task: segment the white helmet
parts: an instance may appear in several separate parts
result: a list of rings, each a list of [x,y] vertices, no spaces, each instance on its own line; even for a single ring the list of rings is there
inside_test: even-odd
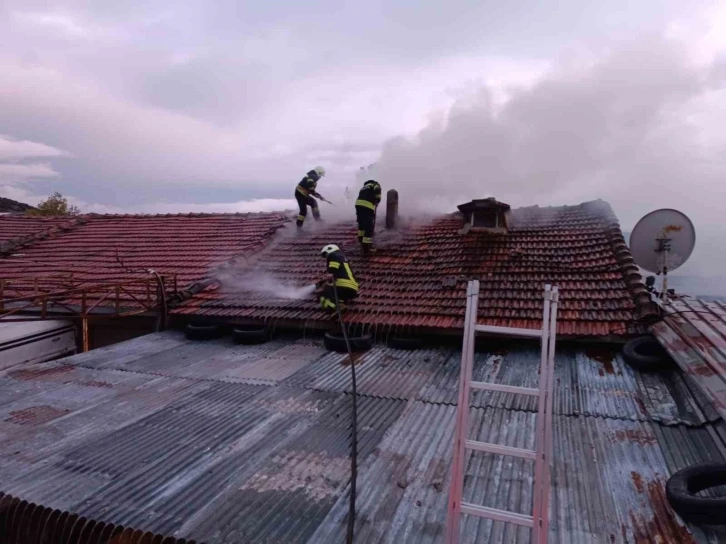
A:
[[[338,246],[333,244],[328,244],[330,245],[327,245],[322,249],[321,254],[324,258],[333,253],[340,250]]]
[[[314,168],[314,170],[318,175],[320,178],[324,177],[326,173],[325,168],[321,166],[318,166]]]

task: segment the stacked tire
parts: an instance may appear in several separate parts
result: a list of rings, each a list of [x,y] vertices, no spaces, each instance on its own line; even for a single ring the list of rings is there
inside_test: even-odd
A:
[[[250,327],[246,328],[233,328],[233,339],[236,343],[246,345],[252,345],[261,344],[269,341],[270,337],[269,331],[264,327]]]
[[[204,323],[190,323],[186,325],[185,331],[185,335],[188,339],[198,341],[205,341],[219,338],[223,335],[223,331],[221,327],[217,325]]]
[[[351,351],[356,352],[362,352],[371,349],[373,342],[372,334],[365,333],[355,336],[348,335],[348,345],[342,333],[326,332],[324,339],[325,348],[330,351],[341,353],[347,353],[349,343]]]
[[[668,369],[671,365],[671,359],[654,337],[650,336],[643,336],[634,339],[625,344],[623,348],[623,357],[628,365],[635,370],[642,372],[655,372]]]
[[[710,462],[693,465],[677,472],[668,481],[666,487],[666,496],[672,508],[684,521],[698,525],[726,525],[726,495],[710,497],[697,494],[707,489],[726,485],[726,463],[716,463]]]
[[[250,345],[261,344],[270,340],[270,332],[264,327],[235,327],[232,332],[233,339],[237,344]],[[204,323],[188,323],[185,329],[185,335],[188,339],[198,341],[206,341],[221,338],[224,333],[224,329],[219,325]]]

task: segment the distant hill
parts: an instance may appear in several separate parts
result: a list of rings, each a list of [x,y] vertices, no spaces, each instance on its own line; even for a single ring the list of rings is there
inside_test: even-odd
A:
[[[24,213],[29,210],[36,209],[32,206],[3,197],[0,197],[0,213]]]

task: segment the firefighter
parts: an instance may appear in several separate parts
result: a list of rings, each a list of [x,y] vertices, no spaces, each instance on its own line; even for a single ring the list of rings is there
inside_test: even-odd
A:
[[[373,247],[373,237],[375,226],[377,208],[381,200],[381,187],[379,183],[374,180],[367,180],[360,191],[355,204],[358,227],[358,238],[365,254],[369,254],[375,251]]]
[[[327,259],[327,271],[331,276],[318,282],[318,287],[322,287],[320,294],[320,304],[322,309],[328,311],[336,311],[336,299],[333,284],[337,290],[338,300],[342,302],[353,300],[358,297],[359,286],[354,276],[346,258],[338,246],[330,244],[324,247],[321,252],[322,256]]]
[[[295,192],[295,197],[299,206],[299,213],[296,224],[298,228],[302,228],[307,212],[308,205],[312,210],[313,215],[316,220],[320,220],[320,214],[317,201],[314,198],[323,198],[320,194],[316,192],[316,187],[317,183],[325,174],[325,170],[322,166],[318,166],[307,173],[297,186]]]

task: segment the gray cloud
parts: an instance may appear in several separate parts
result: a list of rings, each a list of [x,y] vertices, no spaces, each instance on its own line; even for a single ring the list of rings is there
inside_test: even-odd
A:
[[[57,157],[67,155],[64,151],[47,145],[26,140],[15,140],[7,136],[0,135],[0,160],[16,160],[43,157]]]
[[[400,186],[403,205],[430,204],[438,211],[451,209],[464,199],[493,194],[516,205],[573,203],[599,196],[612,202],[626,227],[655,206],[676,206],[693,216],[700,230],[720,228],[724,173],[723,61],[694,66],[682,45],[659,38],[632,40],[633,35],[653,34],[711,2],[566,0],[556,8],[540,2],[463,1],[426,3],[254,2],[106,2],[7,0],[0,4],[0,131],[11,139],[48,147],[45,154],[2,159],[1,188],[6,195],[28,195],[31,203],[53,190],[60,190],[91,210],[247,210],[244,200],[271,199],[253,205],[266,206],[289,201],[292,186],[306,170],[319,162],[329,168],[324,194],[338,200],[359,166],[378,161],[384,187]]]
[[[567,42],[659,28],[670,19],[695,10],[707,0],[695,0],[686,6],[678,0],[646,0],[636,3],[619,0],[604,5],[596,0],[568,0],[555,9],[534,0],[509,5],[496,0],[414,3],[366,2],[342,3],[325,0],[303,3],[288,0],[281,2],[193,1],[181,3],[155,2],[82,2],[75,0],[57,0],[50,9],[46,2],[6,0],[0,8],[0,24],[5,50],[83,80],[92,79],[94,84],[113,95],[149,105],[181,111],[219,123],[239,123],[249,119],[244,115],[262,106],[278,105],[290,96],[284,91],[303,81],[308,85],[335,72],[342,76],[352,67],[362,72],[372,65],[422,65],[461,55],[478,54],[536,58],[555,54]]]

